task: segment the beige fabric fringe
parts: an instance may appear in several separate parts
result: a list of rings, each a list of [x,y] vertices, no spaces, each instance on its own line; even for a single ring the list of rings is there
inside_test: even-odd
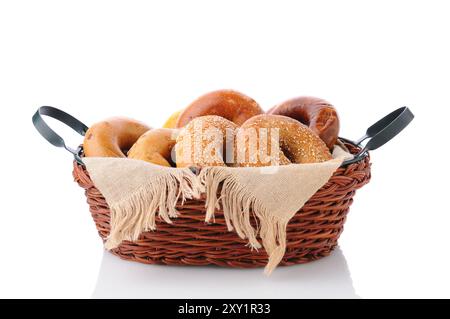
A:
[[[96,186],[104,196],[111,210],[111,232],[105,244],[106,249],[116,248],[123,240],[136,241],[141,232],[155,229],[155,219],[157,214],[168,223],[172,223],[171,218],[177,218],[175,204],[180,199],[199,198],[202,193],[206,192],[206,222],[214,221],[214,211],[222,207],[229,232],[234,230],[242,239],[247,239],[252,249],[259,249],[262,245],[257,241],[258,234],[269,257],[265,270],[265,274],[270,274],[283,258],[286,247],[286,226],[292,217],[318,189],[324,185],[344,160],[353,156],[341,147],[335,147],[332,160],[323,163],[305,164],[294,164],[276,167],[254,168],[211,167],[202,169],[200,175],[196,176],[188,168],[168,168],[133,159],[121,158],[87,158],[83,159],[91,178]],[[254,229],[250,223],[251,211],[257,219],[258,228]],[[222,185],[219,197],[217,193],[220,185]]]
[[[156,214],[168,223],[172,223],[171,218],[177,218],[177,212],[175,206],[180,197],[184,203],[184,199],[199,198],[204,188],[195,174],[187,168],[183,169],[171,168],[152,164],[138,160],[122,158],[84,158],[83,160],[93,182],[103,195],[108,203],[111,213],[111,229],[110,234],[105,243],[105,248],[112,249],[116,247],[124,240],[136,241],[142,232],[156,229],[155,222]]]

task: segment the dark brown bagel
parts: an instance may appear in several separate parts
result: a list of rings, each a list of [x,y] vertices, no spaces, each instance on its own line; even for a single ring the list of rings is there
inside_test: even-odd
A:
[[[324,141],[328,148],[332,150],[337,140],[339,132],[339,117],[334,107],[328,102],[320,98],[304,96],[305,97],[299,97],[288,100],[272,108],[268,112],[268,114],[288,116],[295,119],[306,125]]]

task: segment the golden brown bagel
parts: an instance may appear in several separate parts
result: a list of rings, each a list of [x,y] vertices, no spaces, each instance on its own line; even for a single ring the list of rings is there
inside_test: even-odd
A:
[[[274,107],[267,112],[270,114],[287,116],[296,119],[307,126],[323,140],[329,149],[333,149],[338,137],[339,131],[339,117],[334,107],[329,103],[323,99],[312,97],[298,97],[286,101]]]
[[[138,139],[143,134],[151,128],[146,125],[136,120],[123,117],[115,117],[97,123],[91,126],[86,133],[83,144],[84,155],[88,157],[126,157],[126,153]]]
[[[198,167],[213,166],[225,166],[225,159],[227,155],[225,151],[228,145],[233,146],[234,138],[234,134],[237,127],[234,123],[224,118],[217,116],[211,115],[196,118],[188,123],[180,132],[177,138],[177,142],[175,147],[176,155],[176,163],[177,167],[187,167],[194,166]]]
[[[330,152],[324,142],[314,133],[307,127],[298,121],[285,116],[264,114],[256,116],[246,121],[236,132],[236,164],[233,166],[246,167],[254,167],[278,165],[285,165],[291,163],[310,163],[323,162],[332,158]]]
[[[128,158],[143,160],[158,165],[171,167],[173,163],[171,156],[172,149],[176,142],[176,138],[177,130],[164,128],[149,130],[141,136],[131,148],[128,153]]]
[[[256,115],[264,113],[257,102],[245,95],[239,92],[231,90],[218,90],[206,94],[198,98],[185,109],[180,115],[177,122],[177,127],[183,127],[195,118],[207,115],[215,115],[220,116],[228,120],[233,122],[239,126],[248,119]]]

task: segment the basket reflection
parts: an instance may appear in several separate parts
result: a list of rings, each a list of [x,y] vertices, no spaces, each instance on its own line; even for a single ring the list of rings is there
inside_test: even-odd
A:
[[[345,257],[341,249],[337,247],[330,255],[314,262],[286,267],[278,267],[270,277],[263,276],[261,268],[251,269],[225,268],[210,266],[195,267],[177,266],[146,265],[141,263],[125,261],[105,251],[103,257],[96,286],[93,293],[92,298],[178,298],[182,299],[193,298],[359,298],[355,292]]]

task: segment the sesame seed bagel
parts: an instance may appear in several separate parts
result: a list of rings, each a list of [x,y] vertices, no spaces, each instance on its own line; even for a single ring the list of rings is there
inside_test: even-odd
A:
[[[270,109],[267,113],[270,114],[287,116],[297,120],[306,125],[324,141],[330,150],[332,150],[338,138],[340,124],[338,114],[335,108],[328,102],[322,99],[314,97],[304,96],[302,97],[292,98]]]
[[[219,116],[211,115],[194,118],[180,132],[177,138],[175,147],[176,157],[176,167],[186,167],[225,166],[227,145],[233,146],[234,136],[237,126],[232,122]]]
[[[264,114],[253,117],[248,120],[237,130],[235,140],[236,160],[233,166],[244,167],[255,167],[281,165],[286,165],[292,163],[314,163],[327,161],[332,158],[330,151],[324,142],[313,132],[309,128],[298,121],[289,117],[277,115]]]

